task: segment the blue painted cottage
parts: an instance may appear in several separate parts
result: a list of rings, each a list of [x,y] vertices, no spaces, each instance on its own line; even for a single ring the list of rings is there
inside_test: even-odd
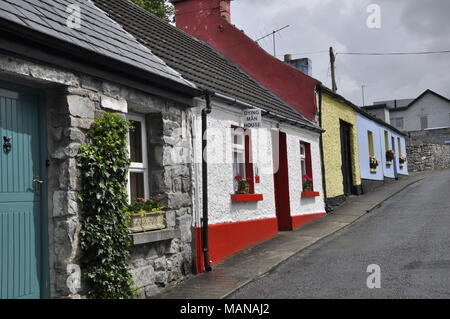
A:
[[[363,111],[357,113],[358,136],[359,144],[360,167],[363,191],[368,192],[379,184],[383,183],[385,179],[397,179],[402,176],[408,174],[405,134],[394,127],[377,118]]]

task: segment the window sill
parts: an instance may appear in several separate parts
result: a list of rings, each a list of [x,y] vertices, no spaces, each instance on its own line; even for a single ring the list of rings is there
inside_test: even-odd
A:
[[[131,235],[133,243],[133,245],[137,245],[150,243],[163,241],[181,237],[181,233],[180,229],[165,229],[161,230],[150,231],[139,233],[135,233]]]
[[[263,195],[261,194],[232,194],[231,197],[232,202],[254,202],[263,201]]]
[[[301,195],[302,198],[305,198],[316,197],[320,196],[320,193],[318,192],[302,192]]]

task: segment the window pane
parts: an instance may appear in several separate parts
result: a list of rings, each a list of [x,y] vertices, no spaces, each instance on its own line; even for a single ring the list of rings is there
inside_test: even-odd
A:
[[[130,154],[131,162],[141,163],[143,162],[142,141],[142,126],[141,122],[137,121],[130,121],[134,127],[135,128],[130,130]]]
[[[302,159],[301,162],[301,166],[302,176],[306,175],[307,174],[306,169],[306,164],[304,159]]]
[[[395,127],[399,128],[403,128],[404,124],[403,123],[403,118],[395,118],[393,119],[394,125]]]
[[[132,172],[130,174],[130,195],[131,203],[135,203],[137,198],[145,198],[144,181],[144,173],[140,173]]]
[[[374,157],[375,156],[374,147],[373,132],[369,131],[368,132],[368,141],[369,151],[369,155],[370,157]],[[388,148],[387,149],[388,151]]]
[[[421,129],[424,129],[428,128],[428,119],[425,115],[425,117],[421,117],[420,119],[421,123]]]
[[[234,176],[241,175],[244,180],[246,178],[245,169],[245,160],[244,153],[241,151],[234,150],[233,153],[233,172]]]

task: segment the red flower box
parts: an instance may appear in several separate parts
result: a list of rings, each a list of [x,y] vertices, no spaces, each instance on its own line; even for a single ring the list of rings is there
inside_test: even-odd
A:
[[[310,197],[316,197],[320,196],[320,193],[318,192],[302,192],[301,195],[303,198]]]
[[[261,194],[232,194],[231,197],[232,202],[254,202],[263,201],[263,195]]]

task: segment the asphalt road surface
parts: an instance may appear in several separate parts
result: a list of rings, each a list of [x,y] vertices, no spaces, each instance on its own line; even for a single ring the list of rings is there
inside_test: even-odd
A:
[[[379,208],[361,218],[356,223],[317,243],[287,260],[265,276],[254,281],[232,294],[229,298],[259,298],[286,299],[309,298],[450,298],[450,170],[428,173],[424,180],[411,186],[386,202]],[[371,284],[377,284],[376,272],[367,272],[368,266],[374,264],[380,267],[379,283],[381,287],[369,289],[367,283],[369,275]]]

